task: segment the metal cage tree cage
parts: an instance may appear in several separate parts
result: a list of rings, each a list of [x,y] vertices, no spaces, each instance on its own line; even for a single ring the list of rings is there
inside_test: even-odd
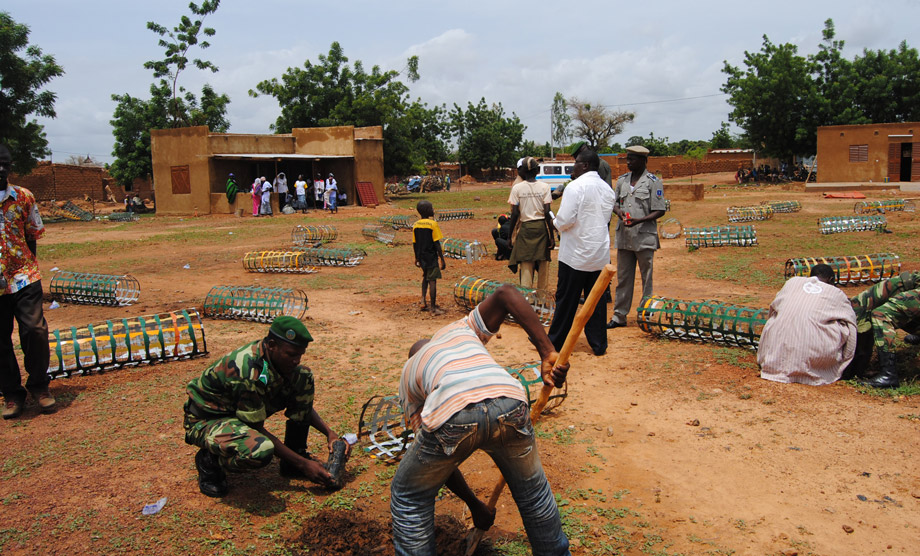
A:
[[[454,298],[458,305],[467,309],[471,310],[483,300],[490,295],[499,287],[506,283],[473,276],[462,276],[454,287]],[[552,320],[555,308],[555,301],[552,295],[541,291],[523,287],[515,284],[510,284],[521,292],[534,310],[542,323],[547,326]],[[509,321],[513,322],[509,315]]]
[[[726,209],[729,222],[737,222],[760,221],[771,219],[774,213],[773,207],[765,205],[755,205],[751,206],[731,206]]]
[[[318,271],[317,267],[312,264],[311,258],[301,251],[258,251],[245,253],[242,263],[246,271],[252,272],[281,273],[314,273]]]
[[[683,232],[685,237],[686,246],[690,248],[732,246],[742,246],[746,247],[757,245],[756,229],[753,225],[743,226],[729,226],[702,227],[684,228]]]
[[[889,200],[861,201],[854,204],[854,213],[858,215],[865,214],[893,212],[899,211],[912,212],[916,212],[916,206],[913,200],[909,199],[887,199]]]
[[[887,226],[887,218],[883,215],[870,215],[866,216],[859,216],[823,217],[818,220],[820,234],[826,234],[867,231],[884,231]]]
[[[49,287],[49,291],[53,298],[66,302],[82,304],[111,305],[116,306],[132,304],[139,299],[140,287],[138,280],[130,275],[112,275],[66,271],[57,271],[52,277]]]
[[[221,285],[212,287],[204,302],[203,313],[205,317],[227,319],[236,319],[267,323],[279,316],[290,316],[301,319],[308,308],[308,298],[302,290],[252,286],[233,286]]]
[[[655,296],[642,298],[637,311],[638,327],[645,332],[673,339],[710,342],[751,349],[756,349],[768,315],[768,309],[751,308],[712,300],[702,301],[688,301]]]
[[[787,279],[794,276],[808,276],[815,265],[820,264],[827,264],[833,268],[839,285],[862,284],[879,282],[893,277],[901,272],[901,264],[899,256],[893,253],[877,253],[865,255],[792,258],[786,261],[784,274]]]
[[[74,327],[52,331],[49,336],[50,365],[47,372],[53,378],[69,377],[75,374],[80,375],[133,365],[149,364],[206,355],[207,351],[204,329],[197,309],[192,308],[172,312],[109,320],[81,327]]]
[[[311,246],[320,243],[326,243],[334,241],[338,236],[337,230],[334,226],[324,225],[298,225],[291,231],[291,241],[296,246]]]

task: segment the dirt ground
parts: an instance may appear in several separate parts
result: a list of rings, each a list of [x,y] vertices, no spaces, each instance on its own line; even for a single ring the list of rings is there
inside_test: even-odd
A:
[[[574,554],[917,554],[920,520],[920,481],[915,462],[919,457],[920,397],[869,395],[844,382],[824,387],[778,384],[759,379],[754,351],[660,339],[637,329],[633,311],[628,327],[610,331],[608,354],[595,358],[582,337],[572,357],[567,400],[538,424],[540,455],[558,501]],[[231,494],[218,501],[198,493],[192,447],[184,444],[181,409],[186,384],[219,356],[266,333],[266,324],[206,319],[207,357],[55,380],[51,387],[61,409],[43,416],[30,404],[21,420],[0,422],[0,554],[393,554],[389,536],[389,480],[396,468],[373,460],[358,445],[349,462],[346,488],[331,494],[306,482],[280,478],[276,462],[259,472],[230,477]],[[453,300],[453,284],[465,274],[512,281],[504,262],[449,260],[437,293],[446,315],[419,313],[419,271],[413,266],[410,231],[396,232],[401,245],[385,246],[362,237],[361,228],[386,214],[414,214],[415,195],[374,209],[344,207],[336,214],[279,215],[274,217],[145,217],[136,223],[72,222],[50,225],[38,248],[47,294],[52,268],[133,275],[142,283],[139,303],[124,308],[67,304],[44,311],[51,330],[202,305],[209,289],[216,285],[280,286],[303,289],[310,299],[305,321],[315,339],[303,359],[317,379],[317,409],[339,433],[356,432],[361,405],[373,395],[394,393],[409,345],[465,313]],[[801,200],[804,210],[757,223],[759,246],[687,250],[683,238],[663,241],[655,261],[655,293],[679,299],[716,299],[765,308],[783,282],[783,264],[788,257],[896,252],[907,271],[920,268],[917,214],[889,213],[889,233],[819,235],[815,221],[819,216],[852,214],[853,201],[824,199],[800,186],[734,187],[728,175],[708,175],[705,201],[674,203],[670,214],[687,226],[726,224],[725,207],[781,199]],[[295,224],[336,225],[339,236],[332,246],[364,247],[369,256],[355,268],[323,268],[311,275],[245,273],[240,261],[245,251],[285,248]],[[442,222],[445,236],[481,240],[495,253],[490,234],[498,214],[506,211],[507,185],[489,184],[429,195],[436,208],[473,208],[475,219]],[[529,552],[514,502],[506,491],[478,554],[525,554]],[[457,499],[446,493],[437,503],[440,553],[457,554],[470,519]],[[489,346],[499,363],[515,366],[538,358],[519,327],[507,324]],[[499,475],[490,460],[479,453],[462,466],[474,490],[485,498]],[[916,373],[917,349],[903,348],[899,361],[910,377]],[[143,505],[169,498],[158,515],[141,515]],[[282,414],[268,420],[269,429],[283,434]],[[315,432],[310,443],[314,453],[323,451]]]

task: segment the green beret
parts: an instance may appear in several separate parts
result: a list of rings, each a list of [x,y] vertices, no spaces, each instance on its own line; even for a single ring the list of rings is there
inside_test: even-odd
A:
[[[269,334],[278,339],[297,346],[306,348],[313,339],[304,324],[299,320],[290,316],[279,316],[274,319],[270,327]]]
[[[579,141],[573,145],[572,152],[573,155],[577,155],[578,152],[581,148],[586,146],[586,142],[584,141]]]

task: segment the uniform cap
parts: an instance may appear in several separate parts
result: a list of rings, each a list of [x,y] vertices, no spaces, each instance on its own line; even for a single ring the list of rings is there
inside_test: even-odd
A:
[[[539,165],[535,158],[527,156],[521,159],[518,163],[518,168],[527,171],[531,171],[539,169]]]
[[[586,146],[588,144],[584,141],[579,141],[573,145],[572,152],[573,156],[577,156],[579,150]]]
[[[640,145],[635,145],[626,148],[626,152],[641,155],[647,157],[651,153],[648,149]]]
[[[278,339],[297,346],[306,348],[313,339],[304,324],[299,320],[290,316],[279,316],[274,319],[270,327],[269,334]]]

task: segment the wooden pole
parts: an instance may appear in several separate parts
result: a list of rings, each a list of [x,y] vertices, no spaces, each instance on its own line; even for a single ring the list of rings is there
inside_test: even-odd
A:
[[[607,264],[601,272],[592,289],[581,308],[577,311],[572,325],[557,359],[556,365],[564,365],[568,360],[585,326],[601,297],[607,289],[616,271],[612,264]],[[548,401],[554,387],[544,384],[538,398],[532,406],[530,414],[532,422],[536,423]],[[465,556],[472,556],[485,532],[475,527],[468,535]],[[495,509],[499,498],[506,483],[505,478],[501,477],[495,486],[487,503],[488,509]]]

